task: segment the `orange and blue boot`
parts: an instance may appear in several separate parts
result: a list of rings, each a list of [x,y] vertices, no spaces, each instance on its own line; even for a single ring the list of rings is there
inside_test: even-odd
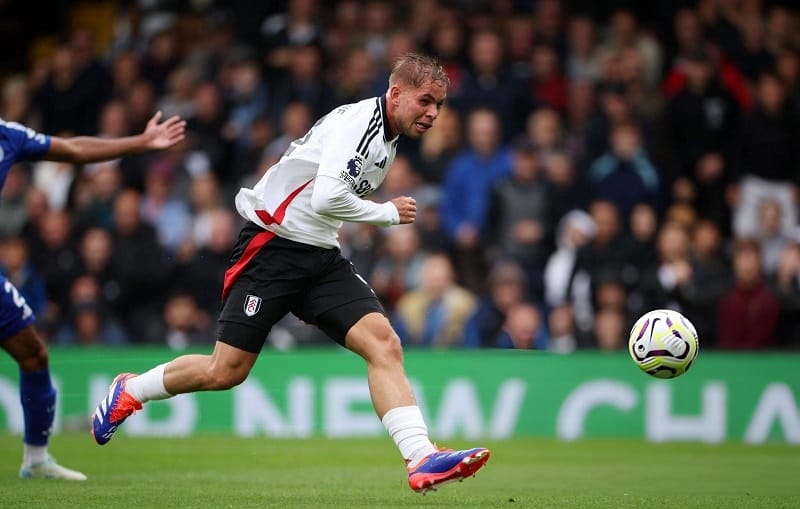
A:
[[[477,471],[485,465],[491,454],[487,448],[474,448],[466,450],[455,451],[447,449],[440,449],[436,452],[430,454],[413,467],[408,468],[409,487],[416,492],[424,494],[428,491],[435,491],[440,487],[451,482],[460,481],[467,477],[474,476]]]
[[[125,419],[142,408],[142,403],[137,400],[125,390],[126,382],[137,375],[127,373],[116,376],[110,386],[108,395],[99,403],[93,415],[92,422],[92,434],[97,444],[102,445],[107,443]]]

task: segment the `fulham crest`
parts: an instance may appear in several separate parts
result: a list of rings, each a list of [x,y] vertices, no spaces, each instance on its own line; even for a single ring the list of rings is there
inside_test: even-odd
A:
[[[262,299],[256,296],[248,294],[246,297],[244,304],[244,311],[247,316],[254,316],[260,310]]]

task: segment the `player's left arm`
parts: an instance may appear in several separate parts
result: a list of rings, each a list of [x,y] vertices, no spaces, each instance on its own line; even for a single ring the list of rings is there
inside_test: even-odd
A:
[[[369,223],[381,226],[388,226],[401,223],[400,206],[395,204],[394,200],[383,203],[378,203],[360,198],[354,194],[342,180],[326,175],[318,175],[315,181],[311,201],[312,209],[319,214],[344,221]],[[413,201],[412,197],[407,199]]]
[[[311,207],[318,214],[343,221],[368,223],[383,226],[398,224],[403,222],[402,213],[407,204],[396,205],[395,200],[379,203],[363,199],[355,193],[354,186],[358,185],[360,174],[375,163],[373,154],[378,152],[382,127],[374,113],[372,118],[362,115],[356,119],[352,110],[340,116],[335,114],[327,118],[326,135],[311,198]]]
[[[67,137],[52,136],[49,150],[41,158],[47,160],[71,162],[81,164],[113,159],[132,154],[153,150],[159,150],[171,147],[184,139],[186,122],[177,116],[171,117],[163,122],[159,122],[162,114],[159,110],[149,121],[144,131],[137,135],[110,139],[89,136]]]

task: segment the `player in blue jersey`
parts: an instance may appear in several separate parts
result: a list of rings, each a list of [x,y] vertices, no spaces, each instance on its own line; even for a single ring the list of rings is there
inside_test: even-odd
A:
[[[47,347],[33,327],[34,315],[24,298],[9,280],[0,275],[0,346],[12,356],[20,367],[20,394],[24,417],[24,459],[18,475],[23,478],[51,478],[73,480],[86,480],[83,473],[60,466],[48,452],[48,438],[53,424],[56,395],[49,372]],[[21,160],[45,160],[70,162],[80,164],[107,160],[145,151],[164,149],[173,146],[184,138],[185,122],[176,116],[161,122],[161,112],[157,112],[151,119],[142,133],[134,136],[109,139],[89,136],[61,137],[42,134],[20,124],[0,120],[0,189],[12,165]]]

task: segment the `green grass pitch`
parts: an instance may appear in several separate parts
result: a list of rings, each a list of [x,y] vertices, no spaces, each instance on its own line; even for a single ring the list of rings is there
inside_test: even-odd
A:
[[[411,508],[415,507],[460,508],[726,508],[800,508],[800,448],[781,445],[753,446],[740,445],[652,444],[631,440],[590,440],[568,443],[539,439],[517,439],[485,443],[493,450],[493,456],[479,475],[422,497],[408,490],[403,463],[390,440],[277,440],[262,438],[246,439],[215,435],[178,439],[149,439],[120,436],[105,447],[96,446],[88,434],[55,436],[50,450],[61,462],[89,474],[89,482],[21,480],[16,477],[22,450],[19,437],[0,434],[0,507],[10,508],[121,508],[314,508]],[[458,441],[446,445],[462,447],[475,444]]]

